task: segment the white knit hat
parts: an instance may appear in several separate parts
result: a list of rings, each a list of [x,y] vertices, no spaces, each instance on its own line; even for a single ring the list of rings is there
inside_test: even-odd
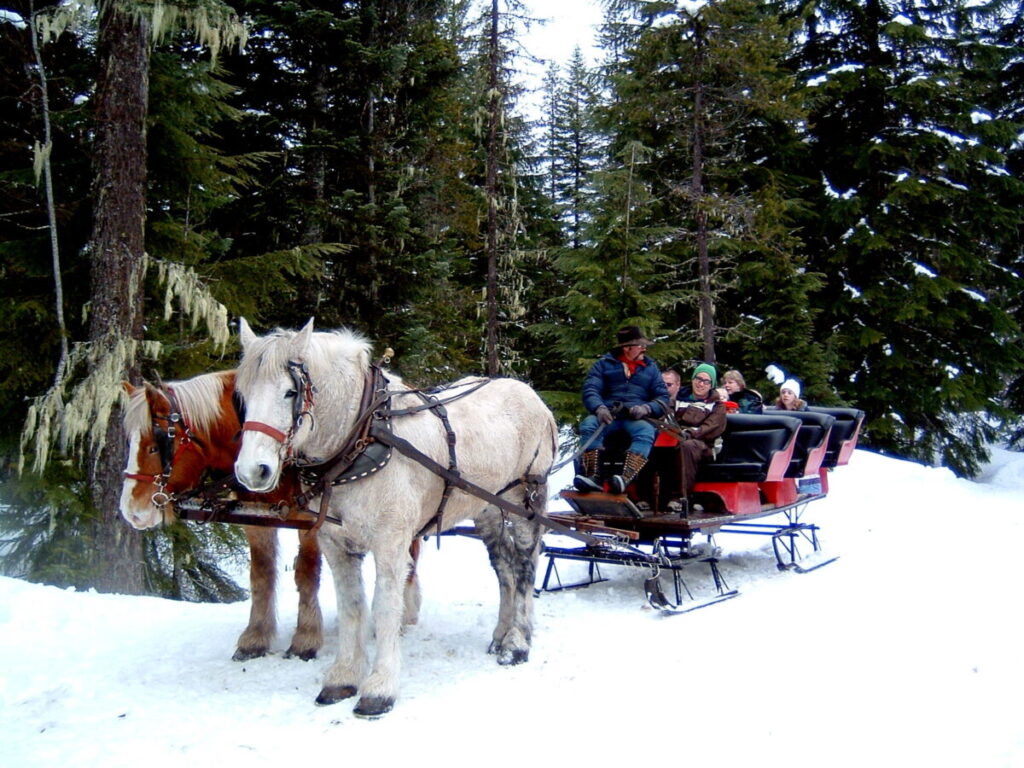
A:
[[[787,389],[793,392],[796,398],[800,399],[801,393],[801,388],[799,383],[795,379],[789,378],[784,381],[780,387],[780,392]]]

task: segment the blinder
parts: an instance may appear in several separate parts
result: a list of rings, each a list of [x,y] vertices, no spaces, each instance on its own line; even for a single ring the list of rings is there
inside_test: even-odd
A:
[[[287,365],[288,372],[293,382],[296,394],[293,405],[293,423],[295,431],[301,426],[303,419],[306,415],[313,416],[310,409],[313,404],[313,395],[315,391],[305,362],[290,360]]]
[[[154,439],[158,448],[162,468],[161,472],[164,477],[170,477],[175,451],[174,445],[177,429],[176,425],[180,420],[179,413],[172,413],[166,418],[167,428],[163,428],[154,420],[152,425],[153,429]]]
[[[232,394],[232,405],[239,424],[240,425],[245,423],[246,408],[244,400],[240,393],[235,389]],[[236,442],[241,438],[241,430],[235,437]]]

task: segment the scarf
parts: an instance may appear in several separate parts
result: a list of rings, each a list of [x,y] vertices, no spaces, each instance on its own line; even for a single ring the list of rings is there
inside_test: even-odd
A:
[[[627,379],[631,378],[635,373],[637,368],[646,366],[645,358],[642,356],[632,361],[625,358],[625,356],[621,356],[616,359],[623,363]]]

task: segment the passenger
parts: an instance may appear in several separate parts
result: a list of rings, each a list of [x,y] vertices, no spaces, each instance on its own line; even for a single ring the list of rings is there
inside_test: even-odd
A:
[[[648,416],[658,418],[666,413],[669,394],[657,363],[645,354],[646,348],[652,344],[636,326],[628,326],[617,331],[617,345],[596,361],[588,373],[582,388],[583,405],[590,414],[580,424],[580,441],[589,448],[581,456],[582,473],[574,478],[574,486],[581,491],[600,491],[599,465],[600,451],[607,434],[622,430],[629,434],[631,441],[625,457],[622,474],[611,477],[610,485],[612,492],[622,493],[646,462],[656,437],[657,429],[644,419]],[[600,425],[605,425],[605,430],[587,445]]]
[[[755,390],[746,388],[745,379],[738,370],[730,370],[723,374],[722,380],[724,389],[728,392],[728,400],[737,404],[739,413],[758,414],[763,413],[763,397]]]
[[[668,402],[668,413],[674,414],[677,404],[677,398],[682,383],[680,374],[675,369],[668,369],[662,373],[662,377],[669,395]],[[654,445],[656,447],[673,447],[678,444],[678,440],[667,431],[662,430],[658,432]]]
[[[740,410],[740,404],[729,399],[729,394],[725,387],[720,387],[714,390],[717,396],[717,399],[722,402],[726,409],[727,413],[738,413]]]
[[[801,391],[800,383],[791,378],[784,381],[780,389],[780,394],[775,403],[775,407],[780,410],[801,411],[808,411],[808,405],[804,400],[800,399]]]
[[[702,363],[695,367],[689,388],[685,387],[680,391],[675,416],[682,431],[679,447],[678,503],[670,506],[670,510],[679,512],[685,516],[689,510],[689,499],[696,481],[696,476],[701,462],[713,457],[715,441],[724,433],[726,426],[726,409],[715,390],[717,375],[713,365]]]
[[[680,441],[673,433],[665,429],[659,429],[645,468],[634,480],[634,487],[637,497],[637,506],[640,511],[649,511],[651,503],[662,512],[676,495],[678,468],[677,448]],[[667,412],[673,416],[669,421],[673,426],[676,401],[681,384],[681,377],[677,370],[669,369],[662,372],[662,376],[669,394],[669,408]]]

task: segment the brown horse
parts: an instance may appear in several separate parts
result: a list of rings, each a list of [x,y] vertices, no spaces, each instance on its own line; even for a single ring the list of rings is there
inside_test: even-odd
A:
[[[231,474],[239,445],[240,420],[233,402],[235,375],[234,370],[203,375],[158,387],[148,383],[138,387],[124,383],[129,400],[124,423],[129,437],[128,461],[121,499],[121,513],[135,528],[146,529],[173,520],[175,496],[198,487],[208,470]],[[250,546],[250,579],[251,607],[249,623],[238,639],[234,660],[244,660],[266,655],[276,631],[275,601],[278,543],[276,528],[243,526]],[[322,616],[318,598],[322,557],[315,532],[299,531],[299,550],[295,562],[295,580],[299,595],[298,624],[285,657],[296,656],[304,660],[315,658],[323,642]],[[239,500],[291,506],[299,486],[297,477],[289,471],[275,490],[265,494],[238,492]],[[414,565],[407,579],[404,624],[416,623],[419,605],[419,585],[414,568],[419,549],[418,539],[410,549]],[[288,518],[299,517],[294,509],[289,510]]]

